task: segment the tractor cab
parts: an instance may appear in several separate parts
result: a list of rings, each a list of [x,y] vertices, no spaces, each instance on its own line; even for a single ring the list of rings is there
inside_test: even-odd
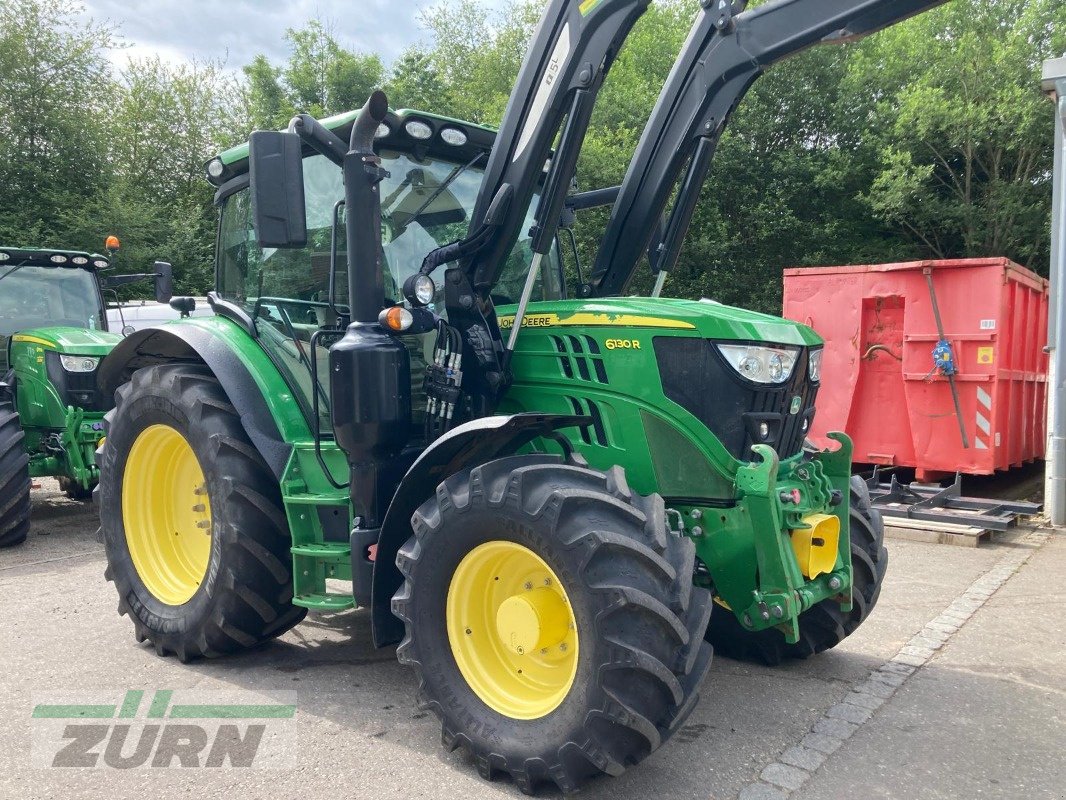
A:
[[[217,313],[250,319],[262,344],[295,390],[301,407],[309,421],[317,405],[320,429],[330,429],[327,350],[318,331],[342,331],[350,320],[347,245],[344,233],[344,176],[328,158],[307,145],[302,151],[302,188],[306,217],[306,243],[296,247],[263,247],[257,241],[248,144],[223,152],[207,166],[209,180],[217,187],[216,203],[221,211],[216,259],[216,289],[211,299]],[[386,306],[404,303],[403,287],[420,269],[426,254],[463,236],[469,225],[496,134],[492,129],[416,110],[390,111],[378,128],[373,145],[386,175],[380,184],[382,282]],[[504,306],[519,301],[531,257],[529,234],[518,240],[493,291],[493,301]],[[562,299],[566,294],[561,255],[556,247],[542,263],[533,292],[536,300]],[[410,353],[413,391],[418,395],[434,344],[433,331],[402,337]],[[353,112],[321,120],[322,128],[347,141],[357,114]],[[428,305],[446,318],[443,287],[438,287]],[[413,422],[420,422],[423,403],[415,403]],[[312,393],[312,382],[319,384],[317,400]]]
[[[111,267],[107,257],[82,252],[0,247],[0,377],[9,370],[8,343],[13,334],[44,328],[72,328],[98,332],[107,332],[106,308],[97,271]]]

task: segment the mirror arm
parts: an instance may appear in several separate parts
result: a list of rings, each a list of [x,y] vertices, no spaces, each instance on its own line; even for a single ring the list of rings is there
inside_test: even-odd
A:
[[[297,134],[300,138],[317,152],[324,156],[338,166],[343,167],[345,156],[348,150],[343,140],[337,136],[308,114],[299,114],[291,120],[288,128],[289,132]]]

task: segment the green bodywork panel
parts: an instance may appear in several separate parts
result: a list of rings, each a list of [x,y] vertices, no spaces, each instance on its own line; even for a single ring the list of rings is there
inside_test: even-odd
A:
[[[848,504],[851,444],[843,434],[835,435],[841,447],[831,454],[797,455],[781,462],[771,447],[757,445],[754,462],[736,460],[697,417],[664,395],[653,342],[657,337],[695,337],[722,342],[735,341],[808,346],[823,342],[808,326],[712,302],[641,298],[530,303],[511,364],[514,381],[499,409],[501,413],[538,412],[588,415],[594,411],[602,421],[600,430],[562,431],[593,468],[624,467],[630,487],[643,494],[657,492],[666,498],[676,530],[692,538],[718,597],[751,630],[779,626],[791,642],[798,638],[797,616],[812,605],[833,596],[849,605],[851,581]],[[840,517],[842,534],[835,571],[807,581],[802,575],[791,546],[790,531],[804,526],[802,519],[812,513],[831,513]],[[798,489],[801,503],[784,505],[779,494]],[[513,325],[513,310],[500,308],[501,328]],[[839,505],[829,505],[833,490],[841,492]]]
[[[49,375],[47,361],[49,353],[104,358],[122,338],[105,331],[58,327],[43,327],[19,331],[7,343],[9,364],[15,375],[15,404],[25,436],[24,445],[30,457],[30,474],[34,477],[52,476],[69,478],[84,489],[90,488],[96,481],[95,451],[102,436],[103,412],[91,412],[66,404]]]
[[[499,408],[501,415],[526,411],[586,415],[594,402],[603,422],[603,440],[586,429],[563,430],[575,449],[595,468],[624,467],[631,487],[642,493],[658,492],[666,498],[674,531],[692,538],[706,570],[695,578],[714,586],[719,603],[733,610],[742,623],[754,630],[777,626],[795,642],[798,615],[816,603],[832,597],[848,608],[851,582],[848,512],[851,446],[847,437],[837,433],[838,450],[814,455],[803,453],[781,461],[770,447],[759,446],[748,463],[734,458],[695,416],[663,395],[652,339],[661,336],[816,346],[822,342],[807,326],[715,303],[641,298],[531,303],[512,360],[514,382]],[[326,579],[352,580],[349,542],[329,541],[322,516],[341,514],[350,526],[351,510],[347,491],[331,485],[319,464],[308,419],[293,391],[262,345],[234,323],[220,316],[181,321],[206,331],[236,351],[254,377],[285,441],[294,447],[280,484],[293,542],[295,603],[316,610],[337,610],[355,605],[351,594],[327,590]],[[812,513],[834,513],[842,522],[838,558],[834,571],[811,580],[803,577],[792,550],[789,531],[804,527],[803,518]],[[337,482],[347,480],[346,456],[328,438],[321,443],[322,457]],[[784,505],[779,494],[799,489],[801,503]],[[505,330],[514,321],[507,307],[499,309]],[[533,449],[554,450],[556,443],[535,442]],[[830,502],[834,489],[842,500],[834,507]]]

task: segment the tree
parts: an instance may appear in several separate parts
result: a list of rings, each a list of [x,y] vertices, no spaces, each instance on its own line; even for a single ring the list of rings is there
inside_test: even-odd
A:
[[[392,105],[397,108],[441,109],[447,105],[446,84],[435,67],[432,59],[419,49],[411,48],[404,52],[397,60],[393,67],[386,85],[386,91]]]
[[[238,140],[245,123],[233,113],[239,106],[237,84],[219,63],[173,65],[156,58],[133,61],[120,72],[113,86],[111,122],[115,133],[107,142],[107,159],[112,166],[106,191],[65,223],[74,232],[84,225],[118,234],[126,244],[116,264],[122,272],[144,272],[156,258],[171,261],[174,266],[177,291],[201,294],[212,283],[215,212],[211,200],[213,191],[205,179],[204,164],[217,152]],[[129,292],[134,295],[144,294],[143,287],[135,286]]]
[[[295,113],[305,112],[319,118],[361,107],[369,95],[385,82],[385,69],[378,55],[356,53],[343,48],[336,38],[332,25],[314,18],[302,28],[287,30],[286,39],[290,46],[290,56],[284,65],[274,66],[262,53],[242,69],[246,82],[245,93],[246,115],[253,129],[284,128]]]
[[[871,99],[858,105],[868,114],[879,170],[862,198],[875,216],[902,232],[921,255],[935,257],[1005,255],[1042,271],[1046,269],[1052,152],[1051,117],[1038,89],[1041,60],[1062,53],[1066,45],[1066,8],[1064,0],[968,0],[956,2],[882,33],[861,50],[850,64],[845,86],[852,96]]]
[[[0,187],[0,242],[25,245],[99,247],[98,241],[63,239],[61,217],[94,197],[106,183],[107,167],[102,148],[107,134],[110,91],[108,50],[113,46],[114,29],[108,25],[76,23],[74,9],[59,0],[1,0],[0,5]]]

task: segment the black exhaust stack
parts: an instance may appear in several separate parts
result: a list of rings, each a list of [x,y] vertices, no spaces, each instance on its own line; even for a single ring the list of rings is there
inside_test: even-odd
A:
[[[355,519],[351,535],[353,567],[366,558],[367,546],[376,544],[381,522],[381,510],[388,497],[380,485],[379,468],[399,455],[409,438],[411,419],[411,387],[409,355],[405,346],[378,326],[377,318],[385,303],[382,267],[379,183],[387,174],[380,168],[380,160],[373,152],[375,133],[387,114],[388,104],[385,94],[379,91],[370,97],[353,126],[349,150],[344,159],[344,171],[349,300],[351,320],[344,337],[330,349],[331,415],[336,442],[347,454],[350,471],[350,493]]]

